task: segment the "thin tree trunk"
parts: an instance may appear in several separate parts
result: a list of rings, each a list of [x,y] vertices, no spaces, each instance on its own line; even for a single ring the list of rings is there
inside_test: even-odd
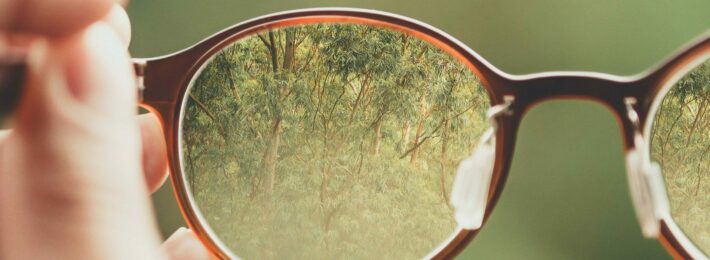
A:
[[[296,41],[295,32],[296,34],[295,28],[286,29],[285,47],[283,60],[282,67],[284,71],[292,71],[295,59],[295,46],[296,48],[295,39]]]
[[[355,101],[349,118],[349,122],[352,123],[355,113],[359,106],[363,97],[367,91],[370,79],[370,75],[368,72],[364,77],[362,81],[360,83],[360,89],[357,96]]]
[[[262,162],[263,162],[263,168],[266,174],[266,181],[262,183],[264,183],[264,189],[267,194],[272,194],[275,180],[276,169],[278,157],[278,150],[280,141],[281,123],[280,117],[273,122],[268,145],[266,150],[265,150]]]
[[[692,137],[695,132],[698,123],[701,117],[703,117],[707,103],[708,99],[704,99],[700,106],[699,107],[697,112],[695,116],[690,130],[688,136],[687,134],[686,146],[690,145],[690,143],[692,139]]]
[[[415,165],[417,161],[420,145],[419,146],[420,138],[422,137],[424,126],[424,120],[420,118],[420,121],[417,127],[417,130],[412,144],[413,150],[411,153],[410,162],[410,164]]]
[[[419,142],[424,141],[421,138],[423,134],[426,118],[428,112],[426,106],[426,93],[423,93],[419,100],[420,106],[420,117],[416,131],[416,133],[412,144],[413,150],[411,151],[410,164],[412,165],[416,165],[420,148]]]
[[[382,138],[381,127],[382,123],[382,119],[378,119],[378,120],[375,124],[374,128],[375,136],[373,147],[373,153],[374,155],[378,155],[380,154],[380,150]]]
[[[678,116],[673,120],[673,122],[670,127],[666,132],[666,136],[662,139],[661,148],[661,160],[664,161],[666,160],[666,151],[667,151],[666,147],[669,145],[670,141],[671,135],[674,131],[675,127],[676,127],[678,122],[682,119],[683,113],[686,108],[688,108],[688,104],[693,101],[691,100],[683,104],[678,112]],[[667,156],[673,156],[676,154],[674,153],[670,155]]]
[[[268,33],[269,37],[269,44],[265,43],[269,49],[271,57],[272,65],[272,70],[275,74],[278,70],[278,51],[274,37],[273,31],[269,31]]]
[[[322,147],[321,156],[323,163],[321,173],[321,178],[320,197],[321,203],[325,203],[328,193],[328,185],[330,174],[330,166],[329,162],[330,156],[329,129],[327,126],[328,122],[324,116],[322,118],[323,130],[323,134],[321,135],[322,141]]]
[[[402,134],[399,144],[400,153],[404,153],[407,149],[407,144],[408,146],[411,132],[411,126],[409,122],[410,121],[406,121],[403,126],[402,131],[401,130]]]
[[[330,174],[330,165],[324,165],[322,169],[321,175],[322,175],[320,191],[320,197],[321,203],[325,203],[326,198],[327,200],[328,190],[328,185]]]
[[[441,171],[440,176],[440,186],[442,194],[442,198],[445,204],[449,205],[449,201],[448,192],[446,188],[446,179],[448,160],[448,154],[449,132],[449,120],[447,119],[444,123],[444,129],[442,133],[441,151],[440,158]]]

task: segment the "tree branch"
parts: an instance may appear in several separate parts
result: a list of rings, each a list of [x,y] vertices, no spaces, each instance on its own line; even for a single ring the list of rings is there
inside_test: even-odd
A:
[[[213,121],[218,128],[220,134],[226,141],[226,132],[224,128],[219,122],[217,119],[216,115],[215,115],[201,102],[191,93],[189,93],[189,97],[192,101],[196,103],[199,108]]]
[[[257,33],[257,35],[258,37],[267,48],[271,49],[271,46],[267,41],[262,35]]]

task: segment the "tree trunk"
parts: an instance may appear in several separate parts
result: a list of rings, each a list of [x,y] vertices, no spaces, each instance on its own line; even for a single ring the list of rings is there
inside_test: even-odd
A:
[[[276,42],[272,31],[268,32],[270,44],[266,45],[269,49],[271,57],[272,65],[272,70],[275,74],[278,70],[278,50],[276,46]]]
[[[264,191],[268,194],[272,194],[275,180],[276,169],[278,157],[278,150],[280,141],[281,123],[280,117],[273,122],[268,144],[263,157],[263,168],[266,174],[266,180],[263,187]]]
[[[320,191],[320,197],[321,203],[325,203],[326,198],[327,200],[328,190],[328,185],[330,174],[330,167],[329,165],[325,165],[322,169],[322,175]]]
[[[411,153],[410,162],[410,164],[415,165],[417,161],[420,147],[419,143],[423,133],[424,125],[424,120],[422,119],[421,118],[418,124],[416,133],[412,145],[413,149]]]
[[[416,132],[415,137],[412,144],[413,149],[411,153],[410,162],[411,165],[416,165],[420,148],[421,148],[419,142],[422,141],[421,138],[423,134],[426,118],[428,113],[426,105],[426,93],[423,93],[419,100],[420,104],[420,117],[417,128]]]
[[[441,150],[440,159],[441,170],[440,179],[440,186],[442,194],[442,198],[447,205],[449,205],[449,201],[448,192],[446,188],[446,180],[448,160],[448,154],[449,132],[449,121],[448,119],[444,121],[444,128],[442,134]]]
[[[695,115],[690,129],[686,140],[686,146],[689,146],[692,140],[692,137],[695,132],[698,123],[703,116],[708,100],[704,99],[698,108],[698,110]]]
[[[382,138],[381,127],[382,123],[381,119],[376,122],[374,127],[375,137],[373,145],[373,153],[374,155],[378,155],[380,154],[380,150]]]
[[[363,79],[360,83],[360,89],[357,96],[352,109],[349,119],[349,124],[351,124],[354,118],[356,111],[358,108],[360,104],[362,99],[366,94],[368,90],[368,86],[371,78],[369,73],[366,73],[363,77]]]
[[[328,123],[323,116],[323,130],[321,137],[323,145],[321,152],[322,163],[323,163],[321,170],[321,178],[320,197],[321,203],[325,203],[328,193],[328,185],[330,174],[331,167],[329,163],[330,155],[330,145],[329,141],[331,140],[329,135],[328,126],[327,128]]]
[[[398,146],[400,150],[400,153],[404,153],[407,149],[407,144],[408,146],[411,132],[411,126],[408,120],[404,124],[401,132],[402,132],[401,138]]]
[[[285,47],[283,61],[282,65],[283,71],[291,71],[293,68],[295,58],[294,57],[296,44],[295,43],[296,38],[294,33],[296,33],[295,28],[287,28],[285,34],[286,34],[285,41]]]

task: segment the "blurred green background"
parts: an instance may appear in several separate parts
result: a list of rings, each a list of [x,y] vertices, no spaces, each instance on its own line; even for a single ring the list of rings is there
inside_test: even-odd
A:
[[[433,25],[461,40],[500,69],[513,74],[522,74],[554,70],[583,70],[625,75],[635,74],[649,68],[695,37],[710,29],[710,0],[683,1],[607,0],[585,1],[554,0],[534,1],[513,1],[351,0],[232,1],[226,0],[134,0],[127,9],[133,24],[132,54],[136,57],[158,56],[185,48],[221,29],[249,18],[277,11],[308,7],[341,6],[377,9],[405,15]],[[546,102],[532,110],[523,121],[508,182],[492,218],[479,235],[458,258],[463,259],[668,259],[668,255],[656,240],[646,240],[642,238],[628,195],[619,129],[611,113],[605,108],[595,103],[567,100]],[[175,202],[170,185],[165,185],[154,197],[160,230],[167,236],[184,223]]]

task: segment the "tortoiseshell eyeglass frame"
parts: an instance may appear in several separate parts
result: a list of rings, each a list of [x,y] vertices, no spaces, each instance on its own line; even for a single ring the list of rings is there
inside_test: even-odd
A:
[[[626,99],[631,98],[636,100],[635,108],[642,131],[647,141],[650,133],[652,116],[667,90],[685,73],[710,57],[710,33],[695,41],[652,69],[635,76],[626,77],[586,72],[548,72],[520,76],[508,74],[496,68],[471,49],[451,36],[433,27],[409,18],[379,11],[345,8],[319,8],[297,10],[272,14],[250,20],[226,29],[187,49],[167,56],[145,59],[134,59],[140,96],[140,105],[159,116],[162,123],[170,161],[171,179],[182,212],[188,224],[215,255],[221,258],[234,258],[227,247],[219,241],[196,208],[183,172],[179,143],[182,112],[186,92],[192,81],[212,56],[235,41],[264,30],[295,25],[322,23],[355,23],[385,27],[409,34],[431,43],[454,56],[471,69],[488,92],[491,104],[501,104],[506,96],[515,97],[508,115],[496,118],[497,122],[495,161],[484,222],[488,219],[501,194],[509,172],[518,128],[525,113],[536,104],[548,99],[572,99],[591,100],[605,105],[615,116],[620,126],[625,152],[634,149],[634,135],[638,130],[627,116]],[[668,213],[661,219],[659,240],[674,258],[694,259],[707,258],[684,234]],[[7,109],[16,101],[23,71],[22,60],[11,54],[11,58],[0,58],[0,110]],[[459,229],[428,257],[436,259],[449,259],[460,253],[479,231]]]

